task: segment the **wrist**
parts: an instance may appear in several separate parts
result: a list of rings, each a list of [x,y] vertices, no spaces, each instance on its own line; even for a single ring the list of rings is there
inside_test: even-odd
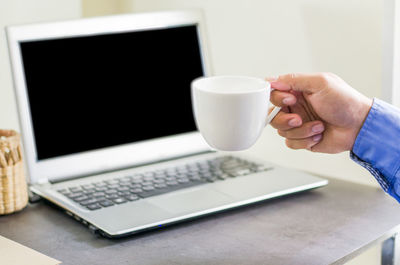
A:
[[[359,105],[357,113],[356,111],[357,120],[353,129],[354,129],[353,136],[354,134],[353,140],[351,146],[349,150],[350,152],[353,148],[353,147],[358,135],[366,120],[373,104],[373,99],[363,96],[360,100]]]

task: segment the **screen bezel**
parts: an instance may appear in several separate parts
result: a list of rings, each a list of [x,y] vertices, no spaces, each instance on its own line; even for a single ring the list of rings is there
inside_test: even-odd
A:
[[[133,14],[94,18],[31,25],[7,27],[7,35],[14,80],[14,84],[25,153],[25,158],[29,172],[29,179],[31,184],[49,181],[53,181],[102,172],[159,161],[211,150],[198,131],[191,132],[143,141],[77,153],[38,161],[36,150],[34,134],[30,112],[29,102],[24,73],[23,65],[19,43],[23,41],[30,41],[50,39],[127,32],[175,27],[180,26],[197,25],[204,75],[211,75],[211,70],[205,37],[205,31],[202,12],[198,11],[171,11],[165,12]]]

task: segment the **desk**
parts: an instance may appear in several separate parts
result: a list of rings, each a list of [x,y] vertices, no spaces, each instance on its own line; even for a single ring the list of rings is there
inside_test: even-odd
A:
[[[390,241],[400,229],[400,204],[377,188],[331,179],[328,186],[311,191],[285,197],[175,225],[170,227],[122,239],[114,240],[107,239],[91,234],[88,229],[60,211],[42,202],[29,206],[22,212],[7,216],[0,217],[0,234],[57,259],[63,261],[64,265],[95,264],[270,264],[276,265],[283,264],[342,264],[360,253],[373,244],[385,242],[389,255],[393,254]]]

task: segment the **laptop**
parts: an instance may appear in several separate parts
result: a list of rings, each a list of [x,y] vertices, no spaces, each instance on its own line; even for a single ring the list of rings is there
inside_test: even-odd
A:
[[[192,112],[190,84],[195,78],[212,74],[203,18],[200,11],[170,11],[153,13],[133,14],[8,27],[7,34],[23,141],[28,171],[30,190],[34,193],[64,209],[67,214],[86,225],[89,229],[106,237],[120,237],[276,197],[325,186],[328,181],[307,173],[275,165],[266,161],[250,158],[243,154],[219,152],[211,149],[197,131]]]

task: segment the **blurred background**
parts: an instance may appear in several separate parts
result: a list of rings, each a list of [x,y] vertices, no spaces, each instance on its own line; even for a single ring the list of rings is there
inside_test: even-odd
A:
[[[263,77],[295,72],[329,71],[337,74],[358,90],[370,97],[382,97],[383,20],[384,16],[384,0],[331,0],[327,1],[307,0],[146,0],[0,0],[0,97],[0,128],[8,128],[20,130],[15,102],[4,27],[10,25],[127,13],[156,11],[163,10],[201,8],[205,14],[207,34],[214,74],[236,74]],[[376,187],[377,191],[380,189],[373,177],[366,171],[349,159],[349,154],[328,155],[316,154],[310,152],[289,150],[273,128],[267,127],[256,145],[246,152],[252,155],[275,163],[308,171],[322,175],[346,180]],[[347,264],[380,264],[380,247],[374,247]]]

